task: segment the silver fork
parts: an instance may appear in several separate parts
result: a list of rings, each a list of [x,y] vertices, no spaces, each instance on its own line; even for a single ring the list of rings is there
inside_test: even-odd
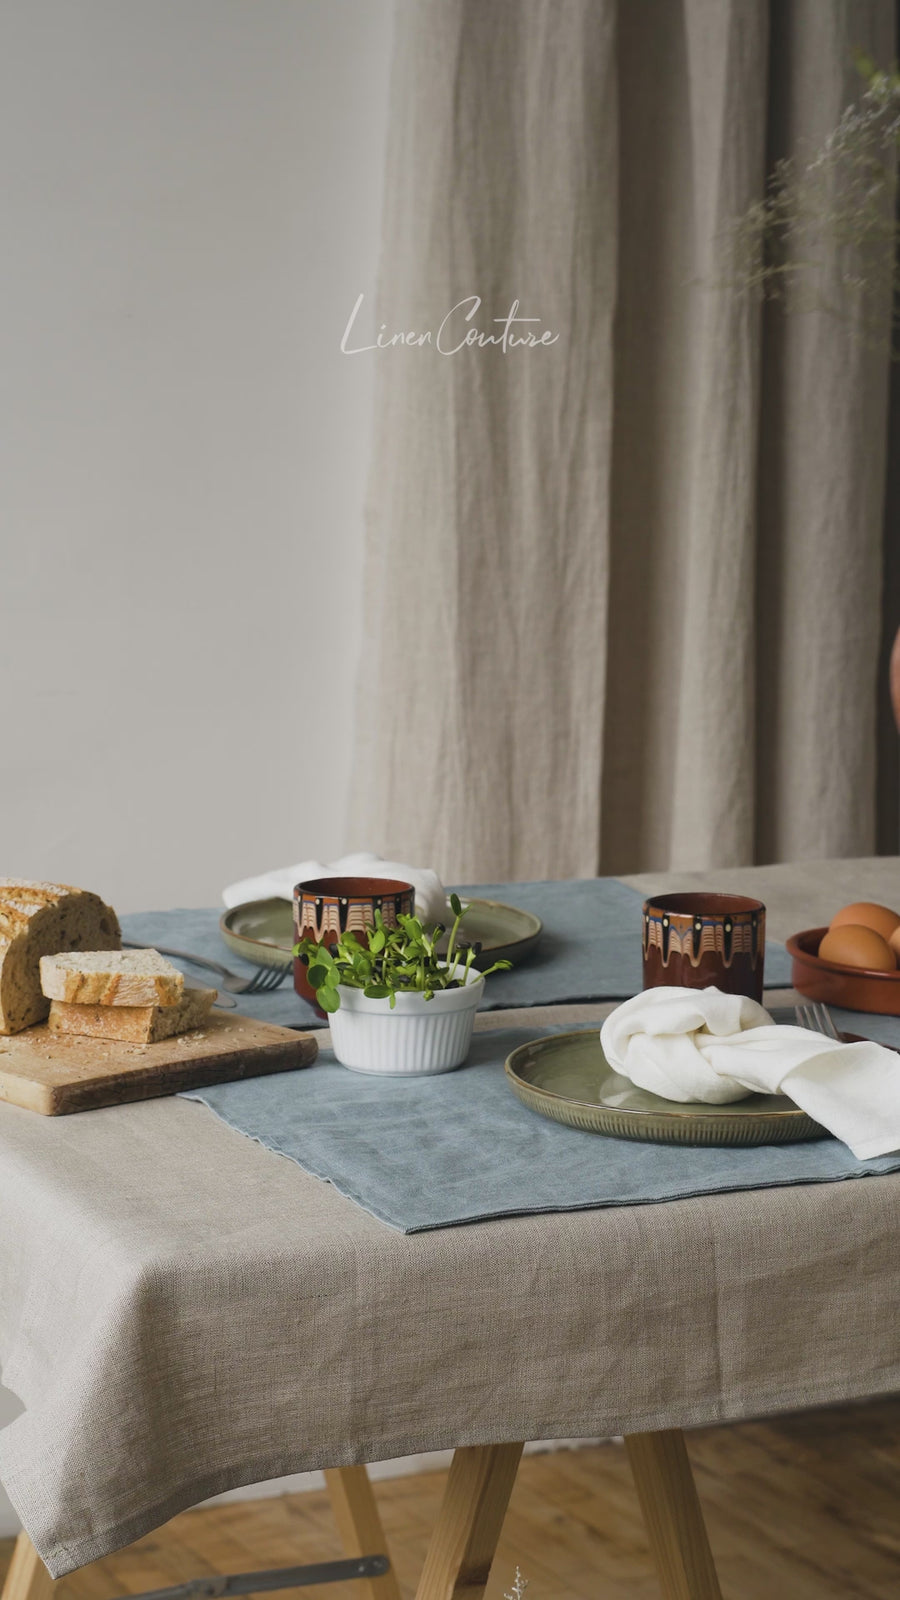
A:
[[[827,1007],[822,1002],[812,1002],[809,1004],[795,1007],[795,1016],[799,1025],[807,1029],[839,1042],[844,1042],[843,1037],[837,1028]]]
[[[253,995],[270,993],[280,987],[290,971],[290,967],[278,968],[261,967],[248,978],[237,975],[219,963],[190,953],[154,944],[153,948],[163,955],[186,961],[195,966],[207,969],[217,974],[222,988],[234,994]],[[123,948],[136,949],[147,948],[146,944],[122,939]]]

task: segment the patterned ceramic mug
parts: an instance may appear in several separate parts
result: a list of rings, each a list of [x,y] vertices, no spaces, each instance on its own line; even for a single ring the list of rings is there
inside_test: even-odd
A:
[[[759,900],[737,895],[698,892],[661,894],[644,902],[642,918],[643,988],[665,985],[704,988],[712,985],[727,993],[743,994],[761,1002],[763,995],[765,936],[765,906]]]
[[[380,911],[386,927],[396,927],[398,914],[413,915],[416,893],[411,885],[402,881],[364,877],[335,877],[312,880],[296,885],[293,890],[295,943],[306,937],[330,944],[347,931],[356,932],[375,925],[375,909]],[[298,994],[315,1005],[315,993],[308,981],[306,964],[294,958],[294,985]]]

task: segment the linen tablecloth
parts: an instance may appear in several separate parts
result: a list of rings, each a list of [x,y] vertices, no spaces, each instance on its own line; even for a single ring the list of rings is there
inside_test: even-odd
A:
[[[116,1548],[212,1493],[308,1468],[343,1465],[463,1444],[602,1435],[737,1419],[900,1389],[900,1176],[701,1197],[663,1204],[511,1218],[414,1235],[394,1233],[330,1187],[233,1131],[196,1103],[164,1099],[52,1120],[0,1105],[0,1368],[26,1409],[0,1436],[0,1476],[40,1553],[56,1576]],[[830,869],[836,897],[900,898],[900,861],[816,866],[814,893]],[[784,934],[779,893],[793,909],[799,879],[781,869],[742,879],[768,901],[776,938]],[[608,1005],[486,1015],[481,1026],[601,1019]]]

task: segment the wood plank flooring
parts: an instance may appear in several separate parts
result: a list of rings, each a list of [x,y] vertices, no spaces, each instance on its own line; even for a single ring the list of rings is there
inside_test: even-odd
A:
[[[724,1595],[727,1600],[897,1600],[900,1595],[900,1399],[812,1413],[784,1420],[691,1432],[688,1443]],[[520,1469],[486,1600],[501,1600],[519,1566],[529,1583],[527,1600],[660,1600],[623,1446],[613,1443],[596,1448],[525,1457]],[[341,1553],[327,1496],[317,1492],[222,1505],[185,1513],[131,1547],[62,1581],[55,1600],[102,1600],[172,1584],[189,1577],[328,1559]],[[379,1482],[375,1488],[403,1595],[413,1595],[445,1480],[442,1472]],[[359,1600],[358,1585],[335,1585],[285,1594],[287,1600]],[[0,1541],[0,1572],[9,1561],[12,1541]]]

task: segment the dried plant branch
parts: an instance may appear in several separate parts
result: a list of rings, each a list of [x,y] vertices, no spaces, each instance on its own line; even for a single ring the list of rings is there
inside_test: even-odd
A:
[[[528,1587],[528,1580],[524,1578],[518,1566],[515,1571],[515,1577],[511,1586],[510,1590],[504,1592],[504,1600],[524,1600],[525,1595]]]
[[[897,263],[900,232],[895,204],[897,165],[900,154],[900,70],[879,71],[867,57],[856,58],[866,87],[859,101],[846,107],[832,132],[809,160],[791,157],[777,162],[763,197],[734,222],[724,238],[725,281],[733,290],[760,299],[780,301],[789,312],[822,310],[852,323],[866,341],[896,349],[900,332],[900,275]]]

